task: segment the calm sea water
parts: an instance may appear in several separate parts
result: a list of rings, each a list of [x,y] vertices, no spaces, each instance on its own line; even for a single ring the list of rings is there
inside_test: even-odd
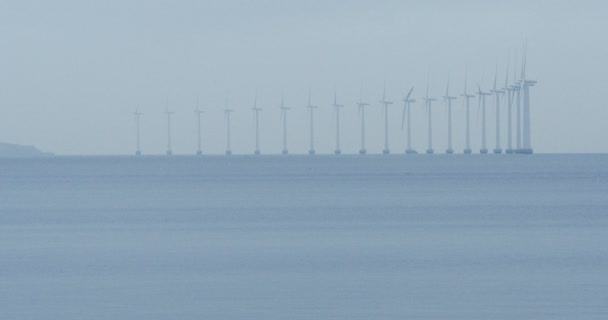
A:
[[[467,319],[608,319],[608,155],[456,156],[419,156],[325,156],[141,157],[58,157],[46,159],[0,160],[0,319]]]

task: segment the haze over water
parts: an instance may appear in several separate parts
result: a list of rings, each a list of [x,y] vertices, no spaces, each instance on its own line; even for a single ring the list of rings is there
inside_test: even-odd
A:
[[[140,157],[57,157],[45,159],[0,160],[0,318],[8,319],[421,319],[605,319],[608,315],[608,246],[608,155],[456,156],[398,156],[276,156]]]

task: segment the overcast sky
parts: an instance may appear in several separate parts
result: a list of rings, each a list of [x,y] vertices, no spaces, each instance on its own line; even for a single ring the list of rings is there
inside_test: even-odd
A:
[[[383,123],[380,103],[384,80],[388,98],[396,102],[390,109],[390,145],[393,153],[403,153],[406,138],[400,128],[403,92],[414,86],[413,129],[413,146],[422,152],[426,147],[426,117],[422,100],[430,72],[430,96],[443,96],[449,76],[453,96],[462,93],[466,65],[472,90],[479,83],[484,90],[492,87],[497,63],[499,83],[504,85],[507,62],[521,61],[522,42],[528,39],[528,77],[539,81],[531,90],[532,116],[532,145],[536,152],[608,152],[608,106],[605,99],[608,86],[608,42],[608,6],[602,1],[466,1],[65,1],[0,1],[0,141],[32,145],[57,154],[132,154],[135,150],[134,108],[142,110],[142,152],[150,155],[166,152],[166,122],[164,112],[166,100],[174,114],[173,152],[181,155],[196,152],[194,107],[198,96],[203,114],[203,148],[205,153],[223,153],[225,149],[225,125],[222,110],[226,101],[236,111],[233,115],[233,152],[250,154],[254,151],[252,107],[256,93],[261,111],[261,153],[279,153],[281,149],[280,102],[282,91],[288,111],[290,153],[305,153],[308,149],[307,95],[311,88],[313,104],[319,105],[316,115],[317,153],[333,153],[335,122],[331,106],[334,88],[342,105],[342,152],[355,153],[359,148],[359,124],[356,103],[363,88],[363,99],[371,104],[367,112],[367,146],[370,153],[380,153],[383,146]],[[447,112],[440,100],[433,106],[434,150],[443,152],[447,144]],[[460,99],[454,102],[454,148],[461,153],[464,146],[464,110]],[[480,148],[480,118],[477,114],[477,100],[472,100],[472,149]],[[494,148],[494,104],[488,99],[488,148]],[[506,146],[506,108],[503,108],[503,142]]]

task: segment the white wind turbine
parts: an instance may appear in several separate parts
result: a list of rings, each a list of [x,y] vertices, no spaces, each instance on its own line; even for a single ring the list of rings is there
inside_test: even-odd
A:
[[[479,109],[481,105],[482,119],[481,118],[482,123],[482,145],[480,151],[481,154],[487,154],[488,150],[486,144],[486,101],[485,97],[491,95],[491,93],[482,91],[480,86],[478,83],[478,102],[479,100],[478,107],[478,112],[479,114]]]
[[[495,149],[493,150],[494,154],[501,154],[502,150],[500,140],[500,96],[505,93],[505,91],[497,88],[497,79],[498,65],[496,69],[494,85],[493,89],[491,91],[496,97],[495,101],[496,111],[496,125],[495,123],[496,132],[495,136],[496,140]]]
[[[526,67],[527,61],[526,57],[527,51],[527,44],[525,44],[524,49],[524,55],[522,63],[522,73],[521,84],[524,92],[523,97],[523,117],[522,148],[517,152],[524,154],[532,154],[533,150],[531,146],[531,130],[530,107],[530,103],[529,88],[535,85],[538,81],[530,80],[526,80]]]
[[[234,109],[229,109],[228,107],[227,100],[226,103],[224,110],[224,116],[226,123],[227,136],[225,137],[227,138],[226,143],[226,150],[225,154],[227,155],[231,155],[232,154],[231,145],[231,125],[230,116],[233,111],[234,113]]]
[[[166,109],[165,113],[167,117],[167,149],[166,153],[169,157],[170,156],[174,153],[172,153],[171,127],[171,118],[174,113],[175,112],[169,111],[168,105],[167,101]]]
[[[291,109],[284,106],[284,100],[282,95],[281,97],[281,108],[280,106],[281,113],[281,117],[283,128],[283,148],[282,152],[283,156],[288,154],[287,143],[287,110]]]
[[[385,134],[383,154],[390,154],[389,144],[388,137],[388,106],[394,102],[390,101],[387,101],[386,98],[386,84],[384,85],[382,101],[379,102],[383,105],[384,117],[384,123],[385,121],[384,132]]]
[[[516,144],[515,153],[519,153],[522,148],[521,145],[521,90],[522,88],[521,79],[514,82],[513,89],[515,94],[516,106]],[[515,79],[517,79],[517,75],[515,75]]]
[[[361,147],[359,151],[359,154],[366,154],[365,143],[365,107],[369,105],[368,103],[363,102],[362,95],[362,91],[361,94],[358,104],[357,102],[361,123]]]
[[[334,95],[334,101],[332,105],[336,118],[336,145],[335,154],[337,155],[341,154],[340,143],[340,109],[344,107],[344,105],[337,104],[337,93],[335,90]]]
[[[443,102],[447,102],[448,112],[448,147],[446,150],[446,154],[453,154],[454,152],[453,148],[452,147],[452,114],[451,101],[457,99],[457,98],[449,95],[449,77],[448,79],[445,96],[444,94],[443,98]]]
[[[514,85],[509,85],[509,66],[507,66],[505,85],[504,89],[507,93],[508,114],[507,147],[508,148],[504,151],[508,154],[513,154],[514,152],[512,141],[512,109],[514,94],[516,89]],[[516,78],[516,73],[514,75]]]
[[[259,138],[259,113],[262,109],[257,106],[257,95],[254,100],[254,105],[252,109],[254,113],[255,119],[255,147],[254,154],[256,155],[260,155]]]
[[[429,97],[428,93],[429,89],[430,75],[427,79],[427,84],[426,95],[424,99],[428,114],[428,141],[426,153],[429,154],[433,154],[434,152],[432,144],[432,102],[437,100],[434,98],[429,98]]]
[[[403,130],[406,115],[407,113],[407,131],[406,129],[407,135],[406,139],[407,141],[407,146],[405,152],[407,154],[416,154],[417,152],[412,148],[411,141],[411,103],[415,103],[416,99],[409,99],[414,89],[413,86],[408,93],[403,99],[404,105],[402,117],[402,121],[401,128]]]
[[[140,118],[143,114],[136,109],[134,113],[135,118],[136,122],[136,156],[140,156],[141,155],[140,142]]]
[[[314,143],[314,109],[318,108],[318,107],[311,104],[311,91],[309,90],[308,104],[305,107],[309,109],[310,119],[310,147],[309,152],[310,156],[315,154]]]
[[[467,79],[466,70],[465,73],[465,81],[463,94],[461,96],[465,98],[466,102],[466,128],[465,145],[464,154],[471,154],[472,152],[470,141],[470,99],[475,97],[475,95],[468,94],[467,91]]]
[[[197,155],[202,155],[201,140],[201,114],[205,112],[204,111],[199,109],[199,103],[197,98],[196,110],[195,108],[195,114],[197,118]]]

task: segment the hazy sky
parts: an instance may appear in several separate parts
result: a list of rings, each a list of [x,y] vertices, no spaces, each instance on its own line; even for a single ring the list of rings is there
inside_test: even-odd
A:
[[[380,100],[385,79],[388,98],[396,102],[390,110],[390,143],[393,153],[403,153],[405,138],[400,128],[403,92],[415,85],[413,97],[420,101],[413,108],[413,144],[420,152],[426,148],[426,119],[421,98],[426,88],[427,74],[431,74],[430,95],[437,97],[444,94],[449,74],[453,95],[462,93],[465,69],[468,64],[471,89],[479,83],[486,90],[492,86],[497,63],[499,67],[499,84],[504,85],[507,59],[520,61],[523,39],[528,41],[528,76],[539,82],[532,90],[532,144],[536,152],[608,152],[608,107],[605,94],[608,83],[608,45],[605,39],[608,28],[608,5],[601,1],[282,1],[0,1],[0,141],[32,145],[59,154],[133,154],[135,147],[135,122],[132,114],[136,107],[142,111],[142,152],[155,155],[166,151],[166,121],[163,113],[167,98],[174,115],[173,153],[193,153],[196,149],[194,108],[198,96],[203,109],[203,148],[206,153],[223,153],[225,145],[224,103],[237,110],[233,115],[233,152],[250,154],[254,150],[252,105],[256,92],[261,108],[261,148],[263,153],[281,152],[280,99],[283,91],[288,112],[290,153],[305,153],[308,149],[307,94],[311,88],[313,103],[320,106],[316,114],[317,153],[331,153],[334,148],[334,116],[331,106],[335,87],[339,102],[346,105],[342,112],[342,151],[349,154],[359,150],[359,125],[356,104],[362,87],[364,100],[371,103],[367,113],[367,146],[370,153],[380,153],[383,146],[383,125]],[[445,105],[437,101],[433,109],[435,151],[443,151],[447,144],[447,115]],[[454,148],[461,153],[464,146],[464,110],[460,99],[454,102]],[[472,100],[472,149],[480,149],[480,119],[477,115],[477,100]],[[494,148],[494,104],[488,99],[488,148]],[[506,144],[506,113],[503,107],[503,149]]]

